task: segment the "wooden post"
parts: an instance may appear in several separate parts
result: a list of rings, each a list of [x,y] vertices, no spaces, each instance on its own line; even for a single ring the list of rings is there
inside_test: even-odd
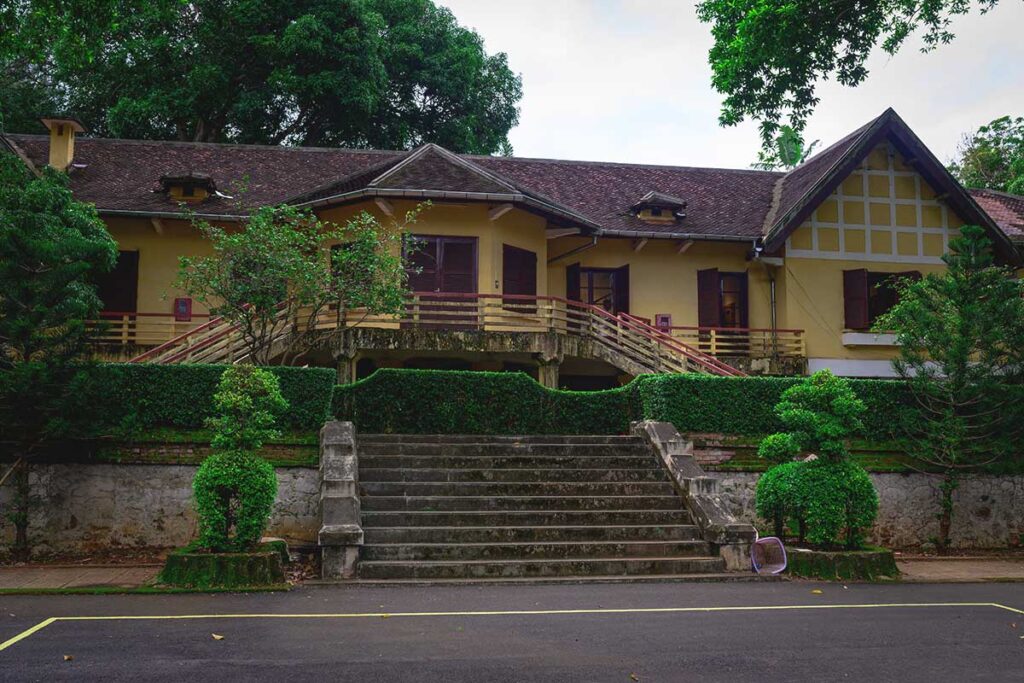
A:
[[[122,316],[122,344],[127,345],[129,341],[129,316],[126,314]]]
[[[717,342],[717,328],[711,328],[709,337],[710,343],[710,347],[709,354],[713,356],[717,357],[718,353]]]

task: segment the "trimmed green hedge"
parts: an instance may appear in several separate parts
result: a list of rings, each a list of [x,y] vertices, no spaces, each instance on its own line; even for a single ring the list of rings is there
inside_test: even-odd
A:
[[[358,431],[367,433],[563,434],[621,434],[627,432],[632,415],[633,385],[604,391],[580,392],[547,389],[522,372],[500,372],[380,369],[364,380],[335,388],[333,413],[338,419],[354,422]]]
[[[786,389],[802,381],[803,377],[725,377],[695,374],[642,376],[635,381],[640,413],[646,419],[671,422],[682,432],[699,432],[744,435],[764,435],[784,430],[773,409]],[[899,424],[899,417],[912,407],[913,399],[903,382],[892,380],[865,380],[851,379],[850,383],[858,397],[865,402],[868,410],[863,417],[866,438],[870,440],[885,440],[891,437],[893,428]]]
[[[162,427],[181,429],[200,429],[212,412],[212,399],[226,365],[185,365],[117,364],[92,365],[81,371],[75,379],[72,393],[72,418],[76,424],[76,431],[84,436],[127,435]],[[329,415],[336,374],[334,370],[321,368],[270,367],[270,371],[278,377],[282,394],[289,401],[289,408],[280,421],[280,427],[286,431],[318,431]]]

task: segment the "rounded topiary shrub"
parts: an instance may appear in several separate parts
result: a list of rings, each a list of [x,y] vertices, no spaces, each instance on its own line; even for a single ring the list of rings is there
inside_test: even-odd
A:
[[[791,434],[783,432],[769,435],[760,442],[757,456],[773,464],[781,464],[793,461],[800,453],[800,445]]]
[[[819,460],[798,463],[793,482],[793,496],[802,510],[806,523],[806,540],[818,546],[856,548],[863,543],[865,533],[872,525],[877,515],[878,507],[878,497],[869,476],[862,466],[849,461],[837,462]]]
[[[798,502],[794,494],[797,474],[802,462],[788,462],[771,468],[760,477],[757,484],[755,502],[757,514],[763,519],[770,521],[774,526],[774,534],[781,538],[784,534],[786,521],[796,521],[802,525],[802,512],[797,506]]]
[[[194,478],[193,489],[199,520],[199,546],[215,552],[235,552],[247,550],[260,541],[278,491],[274,468],[263,458],[244,452],[219,452],[211,455],[202,463]]]

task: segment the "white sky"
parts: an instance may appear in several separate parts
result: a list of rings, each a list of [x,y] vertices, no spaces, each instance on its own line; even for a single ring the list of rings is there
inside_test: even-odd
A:
[[[520,124],[510,134],[516,156],[700,166],[747,168],[756,158],[760,143],[755,123],[724,129],[716,124],[721,98],[711,87],[707,54],[712,42],[709,27],[696,19],[694,4],[673,0],[438,0],[453,11],[460,23],[481,33],[489,52],[507,52],[511,68],[523,76]],[[984,17],[977,13],[956,19],[954,42],[925,55],[916,50],[921,43],[912,38],[894,58],[878,53],[869,61],[870,75],[858,88],[847,88],[830,81],[817,89],[822,100],[808,126],[806,138],[827,146],[892,105],[943,162],[952,158],[962,134],[1002,115],[1024,115],[1024,1],[1004,0]]]

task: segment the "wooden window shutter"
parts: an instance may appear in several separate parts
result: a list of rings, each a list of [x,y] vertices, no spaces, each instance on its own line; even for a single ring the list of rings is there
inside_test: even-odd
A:
[[[537,253],[508,245],[503,245],[503,264],[502,268],[503,294],[527,295],[536,296]]]
[[[866,329],[870,327],[870,322],[868,302],[868,271],[865,269],[843,270],[844,312],[846,329]]]
[[[745,328],[749,328],[749,286],[748,273],[744,272],[741,276],[740,281],[740,327]]]
[[[570,300],[577,301],[581,300],[580,284],[581,272],[580,264],[577,263],[566,266],[566,298]]]
[[[697,271],[698,325],[702,327],[719,327],[721,322],[721,288],[719,270],[713,268]]]
[[[612,284],[613,290],[612,294],[614,313],[629,313],[630,290],[629,287],[629,266],[626,265],[614,270]]]

